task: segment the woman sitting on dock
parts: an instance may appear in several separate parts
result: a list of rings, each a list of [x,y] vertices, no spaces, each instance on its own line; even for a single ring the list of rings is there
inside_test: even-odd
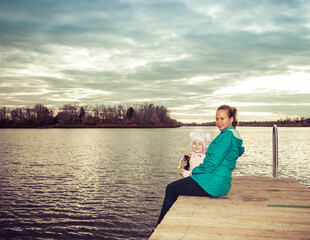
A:
[[[237,115],[237,109],[226,105],[221,105],[216,112],[216,124],[221,132],[211,143],[208,148],[203,164],[193,169],[191,177],[184,178],[171,183],[167,186],[164,200],[161,212],[157,224],[160,223],[173,204],[177,199],[179,195],[196,196],[205,196],[218,197],[226,195],[229,191],[231,186],[231,174],[235,167],[237,159],[243,154],[244,148],[242,145],[242,140],[239,134],[235,129],[238,123],[236,115]]]

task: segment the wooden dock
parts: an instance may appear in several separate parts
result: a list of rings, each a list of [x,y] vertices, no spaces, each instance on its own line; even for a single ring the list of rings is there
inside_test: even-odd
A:
[[[280,179],[257,177],[234,177],[232,181],[232,188],[227,196],[218,198],[200,197],[180,196],[150,237],[149,240],[164,239],[261,239],[310,239],[310,189],[293,179]]]

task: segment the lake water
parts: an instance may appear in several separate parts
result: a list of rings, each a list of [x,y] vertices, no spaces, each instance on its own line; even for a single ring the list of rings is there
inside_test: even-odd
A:
[[[193,131],[210,132],[213,138],[219,133],[216,127],[182,127],[170,129],[0,129],[0,216],[0,238],[51,239],[147,239],[157,220],[160,211],[166,185],[170,182],[180,178],[177,172],[178,160],[185,154],[191,152],[189,133]],[[310,156],[309,152],[310,136],[310,128],[279,128],[279,178],[294,178],[310,188]],[[272,177],[272,128],[239,127],[238,129],[244,141],[245,153],[238,160],[234,175],[265,176]]]

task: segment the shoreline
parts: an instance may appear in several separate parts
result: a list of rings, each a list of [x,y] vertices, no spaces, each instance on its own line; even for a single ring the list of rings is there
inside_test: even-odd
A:
[[[140,125],[93,125],[95,126],[87,125],[62,125],[60,126],[18,126],[4,127],[0,127],[0,129],[75,129],[73,128],[78,129],[97,128],[117,128],[121,129],[126,128],[124,129],[133,128],[131,129],[140,128],[144,128],[148,129],[157,128],[176,128],[181,127],[180,125],[174,126],[160,126],[144,125],[138,126]]]
[[[239,127],[272,127],[275,125],[277,125],[277,127],[310,127],[310,125],[308,122],[307,124],[299,123],[293,124],[295,123],[283,123],[273,122],[255,123],[245,123],[241,122],[236,126]],[[214,123],[204,123],[200,124],[181,124],[181,126],[216,126],[216,124]]]
[[[56,126],[18,126],[4,127],[0,127],[0,129],[91,129],[100,128],[104,128],[127,129],[143,129],[141,128],[148,129],[169,128],[191,127],[215,127],[215,125],[200,125],[196,124],[198,125],[189,125],[169,126],[132,126],[126,125],[122,126],[120,125],[104,125],[106,126],[101,125],[97,126],[79,125]],[[269,127],[273,127],[273,125],[239,125],[236,127],[261,127],[265,128]],[[277,127],[282,128],[282,127],[297,128],[303,127],[307,128],[310,127],[310,126],[287,125],[277,125]]]

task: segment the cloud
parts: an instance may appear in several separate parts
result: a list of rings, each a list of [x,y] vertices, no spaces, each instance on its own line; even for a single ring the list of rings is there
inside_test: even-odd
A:
[[[304,113],[310,111],[309,83],[310,70],[308,62],[309,57],[310,19],[309,15],[310,5],[305,1],[260,1],[256,2],[175,0],[167,1],[109,1],[105,0],[89,1],[14,1],[0,2],[0,106],[16,107],[40,103],[56,108],[76,101],[86,105],[113,104],[130,104],[147,101],[166,106],[171,112],[171,116],[182,121],[204,121],[213,120],[214,111],[221,104],[231,104],[237,106],[243,119],[277,119],[286,115],[310,117]]]
[[[237,94],[235,93],[242,94],[250,94],[262,92],[261,93],[275,92],[279,94],[283,93],[284,94],[310,94],[310,74],[303,72],[294,72],[282,75],[276,75],[262,76],[254,78],[247,79],[237,84],[223,88],[219,89],[213,93],[216,95],[222,95]],[[294,84],[291,82],[294,81]]]

